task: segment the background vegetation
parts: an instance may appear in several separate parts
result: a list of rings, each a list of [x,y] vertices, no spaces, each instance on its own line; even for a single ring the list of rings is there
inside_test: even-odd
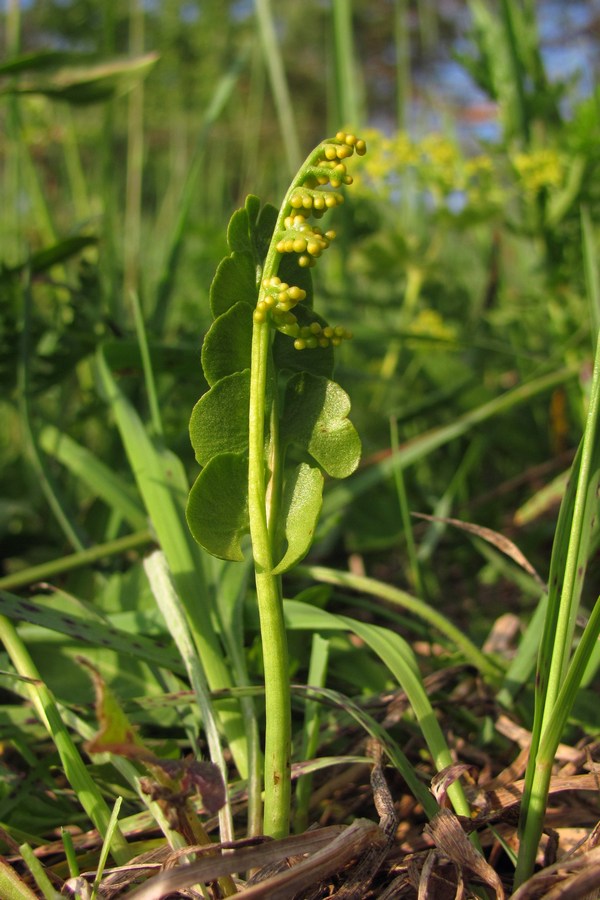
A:
[[[169,636],[141,560],[156,539],[168,557],[169,522],[158,523],[166,499],[152,495],[154,464],[180,499],[198,471],[186,430],[193,405],[206,388],[198,354],[210,317],[208,291],[217,264],[227,250],[225,224],[250,192],[276,204],[309,148],[344,126],[365,137],[370,153],[353,165],[354,184],[332,223],[339,235],[314,277],[323,314],[352,328],[355,336],[337,355],[336,378],[352,398],[352,419],[363,441],[362,467],[346,483],[329,482],[310,570],[295,571],[285,583],[286,596],[307,596],[311,604],[398,629],[416,647],[424,675],[474,660],[425,620],[369,596],[324,586],[335,579],[313,568],[316,563],[397,586],[444,614],[480,649],[506,613],[515,630],[499,668],[505,670],[519,645],[522,664],[505,682],[494,678],[493,707],[451,704],[453,684],[440,694],[445,730],[488,755],[496,772],[515,754],[493,730],[499,697],[523,727],[532,727],[534,646],[524,643],[544,592],[533,574],[507,556],[499,538],[456,528],[448,516],[492,529],[513,540],[542,579],[547,581],[559,503],[586,421],[600,309],[597,260],[600,140],[599,95],[570,74],[548,68],[544,18],[558,15],[553,5],[514,0],[439,4],[424,0],[271,4],[267,2],[47,2],[8,3],[2,17],[2,123],[0,365],[3,379],[0,526],[5,650],[0,668],[27,676],[11,638],[15,618],[32,666],[56,698],[77,744],[93,735],[92,684],[77,658],[90,659],[152,746],[175,758],[198,739],[199,715],[192,707],[182,717],[175,697],[193,678],[172,649],[156,655]],[[66,760],[20,698],[28,683],[6,674],[0,724],[6,752],[0,789],[0,824],[18,844],[41,845],[62,825],[90,826],[78,786],[56,773]],[[245,609],[245,632],[228,645],[229,685],[260,684],[261,666],[256,617],[243,578],[202,557],[201,614],[185,609],[193,639],[203,633],[202,615],[218,619],[224,637],[223,578]],[[363,642],[340,631],[329,637],[326,685],[362,702],[397,685]],[[581,684],[567,736],[594,748],[598,732],[594,687],[600,656],[595,649]],[[127,774],[96,755],[87,767],[109,804],[124,796],[123,816],[137,816],[140,804]],[[299,627],[290,636],[292,679],[307,683],[312,633]],[[300,810],[298,822],[352,820],[350,803],[335,812],[329,802]],[[598,595],[594,533],[580,616],[585,619]],[[597,28],[594,4],[577,3],[586,30]],[[309,731],[298,704],[296,761]],[[354,753],[355,735],[346,747],[341,739],[322,756]],[[401,747],[416,730],[410,717],[394,737]],[[575,19],[564,21],[576,42],[584,37]],[[139,653],[118,640],[140,634]],[[260,711],[245,713],[260,728]],[[453,52],[461,64],[447,70]]]

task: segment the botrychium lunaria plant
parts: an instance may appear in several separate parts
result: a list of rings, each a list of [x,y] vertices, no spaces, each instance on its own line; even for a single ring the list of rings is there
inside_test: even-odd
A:
[[[364,140],[341,131],[312,151],[292,181],[279,211],[251,195],[230,220],[227,237],[230,253],[219,265],[209,293],[213,320],[202,346],[202,365],[209,388],[193,409],[189,429],[197,461],[203,467],[190,493],[187,514],[193,537],[210,553],[226,560],[243,560],[248,534],[254,566],[264,665],[266,717],[264,759],[264,833],[277,837],[288,833],[291,795],[290,764],[291,722],[287,645],[283,613],[281,576],[304,557],[311,545],[319,515],[325,474],[341,479],[356,469],[360,456],[360,439],[347,417],[351,406],[347,395],[333,379],[333,349],[352,334],[343,326],[330,326],[313,308],[311,269],[335,237],[333,230],[324,231],[314,222],[343,202],[342,187],[353,183],[345,162],[350,156],[367,152]]]

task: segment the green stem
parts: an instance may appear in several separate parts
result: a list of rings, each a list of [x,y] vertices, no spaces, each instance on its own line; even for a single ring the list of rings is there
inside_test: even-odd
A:
[[[255,576],[264,662],[266,721],[264,778],[265,790],[264,832],[274,838],[288,834],[291,790],[290,771],[291,719],[286,630],[284,625],[280,578],[272,573],[273,563],[271,540],[268,525],[265,473],[265,418],[267,375],[271,336],[268,322],[254,323],[252,349],[249,421],[249,518],[255,568]]]

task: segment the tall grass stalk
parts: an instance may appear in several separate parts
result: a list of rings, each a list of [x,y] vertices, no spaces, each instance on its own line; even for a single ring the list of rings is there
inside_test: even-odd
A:
[[[126,187],[125,195],[124,240],[124,260],[123,297],[128,298],[132,292],[139,290],[140,257],[141,243],[142,189],[144,146],[144,80],[140,79],[130,92],[128,103]],[[129,52],[134,58],[142,55],[144,50],[145,13],[140,0],[130,0],[129,23]]]
[[[583,438],[572,469],[571,480],[561,506],[555,537],[550,568],[548,606],[540,647],[536,679],[536,701],[529,761],[526,774],[520,825],[521,839],[514,884],[521,885],[532,873],[543,825],[554,758],[563,728],[573,704],[598,634],[600,611],[597,604],[587,624],[576,652],[572,655],[574,633],[588,561],[592,536],[598,534],[598,495],[600,488],[600,339],[597,348],[587,419]]]
[[[360,106],[360,90],[358,74],[359,68],[354,50],[354,44],[353,5],[352,0],[333,0],[332,7],[335,62],[336,108],[336,128],[342,124],[357,129],[362,125],[362,118]]]
[[[268,72],[276,111],[290,175],[299,168],[302,156],[294,112],[294,104],[290,93],[270,0],[254,0],[260,41],[263,52],[264,62]]]
[[[399,131],[405,130],[408,122],[408,109],[411,91],[410,38],[408,14],[408,0],[394,0],[394,41],[396,56],[396,92],[397,126]]]

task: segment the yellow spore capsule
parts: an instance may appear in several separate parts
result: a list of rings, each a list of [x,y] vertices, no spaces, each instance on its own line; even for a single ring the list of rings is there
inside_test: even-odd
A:
[[[356,153],[360,156],[365,155],[367,148],[366,143],[363,139],[358,139],[355,146]]]
[[[305,253],[307,246],[307,242],[305,238],[296,238],[293,242],[293,248],[294,252],[301,253]]]
[[[298,350],[302,350],[306,349],[306,342],[304,339],[300,338],[296,338],[294,341],[294,348]]]
[[[296,286],[291,286],[288,291],[289,297],[296,302],[300,302],[306,298],[306,291]]]

